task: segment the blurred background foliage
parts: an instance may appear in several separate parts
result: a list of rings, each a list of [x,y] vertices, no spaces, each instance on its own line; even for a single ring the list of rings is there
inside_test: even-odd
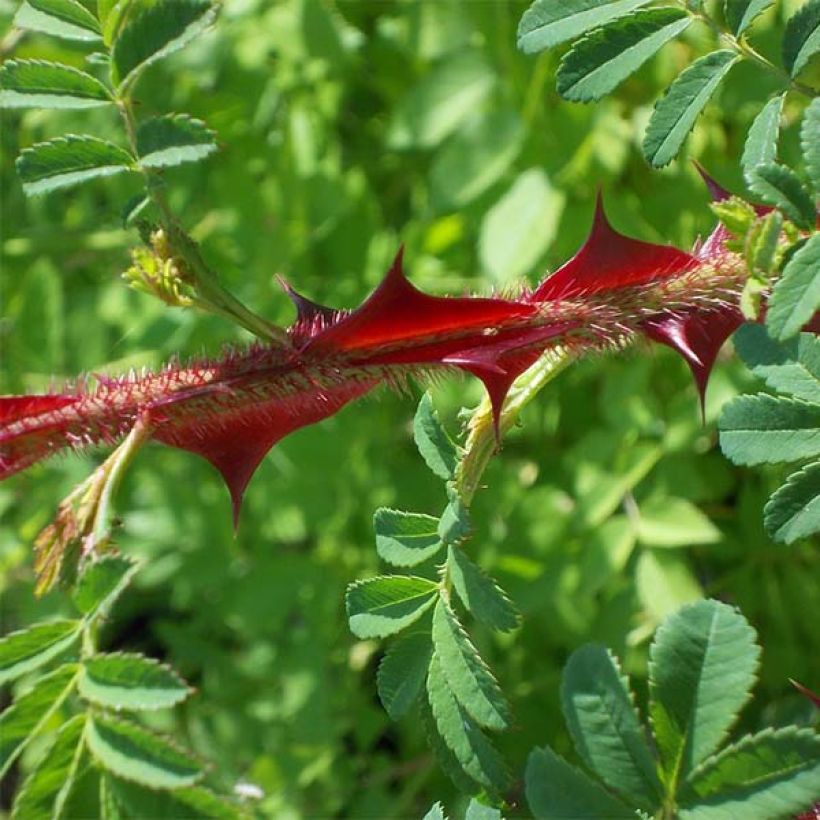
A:
[[[591,107],[559,101],[552,82],[561,49],[533,60],[515,51],[515,30],[525,3],[484,0],[230,0],[214,29],[187,50],[148,70],[139,90],[142,113],[187,110],[216,129],[223,150],[205,165],[169,173],[170,200],[228,286],[261,315],[286,324],[293,311],[272,277],[281,272],[302,292],[333,306],[353,307],[375,286],[402,241],[414,284],[434,293],[488,292],[533,283],[573,254],[586,236],[599,187],[615,227],[638,238],[688,247],[714,224],[704,187],[686,156],[661,173],[648,169],[638,145],[654,99],[711,35],[697,28],[669,46],[608,99]],[[121,493],[121,548],[145,564],[102,635],[102,648],[140,650],[173,663],[199,691],[166,725],[214,763],[214,776],[226,789],[244,780],[261,788],[260,814],[277,817],[419,817],[435,799],[455,810],[460,798],[433,762],[416,721],[391,724],[375,695],[375,670],[384,647],[348,633],[342,600],[347,583],[379,571],[370,518],[380,504],[436,514],[445,499],[412,445],[411,422],[418,391],[411,397],[382,393],[278,444],[251,483],[237,536],[232,533],[227,493],[214,470],[193,456],[157,446],[142,452]],[[477,532],[467,548],[504,585],[525,615],[522,629],[495,637],[476,625],[474,634],[513,703],[517,724],[499,743],[515,772],[536,742],[571,753],[556,697],[560,671],[570,651],[588,640],[606,643],[639,681],[645,674],[647,640],[662,617],[685,602],[708,594],[738,605],[759,632],[764,647],[762,681],[741,728],[798,720],[807,708],[788,686],[789,676],[818,688],[820,636],[810,613],[820,598],[819,554],[812,544],[773,545],[763,532],[761,506],[783,475],[734,468],[716,450],[715,420],[723,402],[755,383],[727,350],[712,379],[703,423],[686,366],[667,350],[644,348],[582,362],[563,375],[534,403],[491,467],[473,508]],[[136,184],[117,178],[41,199],[24,200],[12,163],[21,146],[74,129],[115,138],[114,112],[4,112],[2,139],[2,392],[37,391],[82,372],[110,373],[216,351],[248,338],[220,320],[175,310],[125,287],[119,278],[136,237],[118,219]],[[47,463],[0,486],[0,586],[4,632],[65,610],[61,592],[33,600],[30,546],[60,500],[99,460],[92,454]],[[749,124],[770,90],[767,77],[741,64],[699,122],[685,150],[730,189],[743,191],[738,161]],[[36,57],[80,65],[82,54],[49,38],[8,32],[0,42],[1,56]],[[459,408],[481,398],[478,383],[456,378],[436,385],[434,400],[453,431]],[[752,39],[763,53],[777,54],[783,22],[799,3],[779,2],[757,25]],[[786,161],[796,159],[796,134],[787,128],[781,147]],[[15,3],[2,1],[0,27],[8,31]]]

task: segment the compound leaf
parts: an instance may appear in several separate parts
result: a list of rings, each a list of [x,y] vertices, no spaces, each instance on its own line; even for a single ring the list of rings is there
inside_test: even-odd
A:
[[[801,145],[807,170],[815,195],[820,197],[820,99],[815,98],[804,112],[801,128]]]
[[[193,785],[202,775],[201,767],[191,754],[180,750],[167,739],[158,736],[133,723],[114,719],[97,714],[89,720],[86,736],[89,749],[104,768],[116,775],[152,788],[175,788]]]
[[[648,745],[626,679],[622,674],[616,659],[605,647],[589,644],[572,653],[564,669],[561,687],[562,710],[578,753],[587,766],[608,785],[643,808],[652,810],[659,804],[662,792],[655,769],[656,764]]]
[[[497,682],[472,643],[450,607],[444,599],[440,598],[433,613],[432,637],[436,655],[440,661],[441,669],[456,699],[479,725],[492,729],[504,729],[509,725],[510,715],[509,706]]]
[[[96,654],[84,660],[78,684],[78,691],[85,699],[109,708],[134,710],[168,708],[187,698],[192,691],[173,669],[154,660],[138,654],[120,653]]]
[[[214,133],[201,121],[182,114],[172,114],[145,120],[139,125],[136,135],[136,143],[140,166],[147,168],[162,168],[201,160],[217,150]]]
[[[754,20],[758,16],[767,8],[772,4],[773,0],[725,0],[725,13],[727,22],[734,34],[738,37],[745,31]]]
[[[810,536],[820,530],[820,462],[815,462],[792,474],[786,481],[770,498],[764,508],[764,526],[773,540],[789,544],[798,539]]]
[[[67,649],[79,636],[80,622],[75,620],[59,620],[51,622],[38,624],[28,629],[11,633],[0,640],[0,683],[4,683],[40,667]]]
[[[0,716],[0,777],[2,777],[29,741],[41,731],[71,691],[76,681],[78,666],[74,664],[65,664],[42,678],[27,692],[16,699],[12,705],[6,708]]]
[[[617,0],[617,2],[601,2],[601,0],[536,0],[525,12],[520,21],[517,33],[517,46],[524,53],[533,54],[579,36],[590,30],[598,28],[614,20],[627,15],[635,9],[646,4],[651,0]]]
[[[810,59],[820,51],[820,0],[808,0],[787,22],[783,40],[783,63],[793,78],[807,65]]]
[[[416,445],[426,464],[435,475],[444,480],[450,480],[454,478],[459,459],[455,445],[441,424],[433,407],[432,400],[429,393],[425,393],[420,400],[414,419],[413,431]]]
[[[37,144],[23,150],[17,160],[16,165],[25,193],[31,196],[78,184],[96,178],[133,170],[133,159],[127,151],[107,141],[89,136],[68,135]]]
[[[347,588],[346,603],[350,629],[357,637],[364,638],[386,637],[403,629],[418,620],[435,602],[438,585],[420,576],[382,576],[353,583]]]
[[[692,19],[683,11],[671,8],[660,8],[639,11],[625,18],[598,29],[584,37],[563,57],[557,73],[557,89],[565,99],[583,102],[600,99],[633,73],[665,44],[687,28]]]
[[[502,631],[512,630],[519,625],[520,615],[504,591],[457,547],[450,545],[448,553],[448,567],[453,586],[466,609],[479,620],[492,628]]]
[[[452,491],[450,501],[441,516],[438,526],[438,534],[443,543],[450,544],[458,543],[467,537],[472,529],[468,509],[457,495]]]
[[[684,778],[719,746],[734,722],[739,711],[748,699],[755,679],[760,652],[753,629],[738,611],[718,601],[703,600],[684,607],[666,619],[658,629],[650,649],[649,683],[650,699],[649,709],[661,761],[668,779]]]
[[[379,508],[374,515],[374,526],[377,552],[382,559],[396,566],[407,567],[414,566],[427,560],[437,553],[444,546],[437,532],[439,519],[425,514],[411,513],[385,508]]]
[[[785,93],[770,99],[756,117],[749,130],[741,160],[741,165],[747,178],[757,166],[774,163],[776,159],[777,143]]]
[[[818,797],[817,785],[820,780],[820,737],[812,729],[790,726],[779,729],[767,729],[753,736],[747,736],[703,763],[692,775],[688,785],[698,797],[681,803],[680,820],[724,820],[737,817],[789,817],[801,812]]]
[[[635,813],[579,769],[572,766],[547,747],[535,748],[529,755],[525,774],[526,796],[531,811],[537,820],[555,820],[559,818],[606,818],[610,820],[624,820],[635,817]]]
[[[408,713],[423,689],[432,653],[432,644],[429,632],[415,632],[403,636],[393,643],[380,662],[377,675],[377,688],[380,699],[391,719],[398,720]]]
[[[100,40],[99,24],[93,14],[78,0],[25,0],[17,11],[14,20],[14,26],[37,31],[66,39],[91,42]]]
[[[106,612],[128,585],[138,567],[135,562],[121,555],[108,554],[101,557],[88,565],[80,577],[72,595],[73,602],[81,612],[87,616],[98,611]]]
[[[643,153],[654,167],[666,166],[677,154],[699,115],[719,84],[737,60],[737,55],[731,50],[718,50],[698,59],[678,76],[663,96],[656,104],[648,125],[643,144]]]
[[[796,174],[788,167],[774,163],[757,165],[748,176],[749,187],[766,202],[776,207],[797,225],[807,230],[813,230],[816,222],[816,209],[813,199],[803,186]]]
[[[81,109],[110,104],[112,100],[108,90],[94,77],[80,70],[61,64],[39,60],[8,60],[0,68],[0,108],[50,108]]]
[[[170,790],[156,790],[122,780],[108,774],[105,777],[105,788],[117,807],[124,812],[126,818],[209,818],[209,820],[237,820],[248,816],[236,806],[200,786],[177,788]]]
[[[809,322],[820,307],[820,233],[815,232],[808,240],[788,261],[772,292],[766,318],[766,328],[776,339],[783,340],[795,335],[805,324]]]
[[[146,7],[127,21],[114,41],[111,53],[111,71],[113,84],[121,88],[133,83],[141,71],[154,62],[183,47],[203,32],[215,20],[216,8],[207,0],[166,0]]]

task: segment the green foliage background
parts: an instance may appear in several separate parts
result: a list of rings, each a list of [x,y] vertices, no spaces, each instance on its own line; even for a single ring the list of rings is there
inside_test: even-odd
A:
[[[204,165],[169,173],[170,200],[229,287],[264,317],[287,323],[292,309],[272,278],[281,272],[302,292],[330,305],[352,307],[378,282],[401,241],[412,281],[432,293],[486,292],[536,281],[575,252],[588,231],[596,190],[602,187],[614,226],[642,239],[688,246],[712,228],[707,193],[686,156],[663,171],[650,170],[638,149],[652,103],[709,36],[696,27],[665,49],[612,96],[591,107],[559,101],[553,79],[562,48],[533,60],[515,50],[515,32],[524,2],[231,0],[214,28],[191,47],[147,71],[138,93],[145,111],[187,110],[217,130],[222,150]],[[258,809],[267,816],[421,816],[434,799],[452,807],[459,798],[434,763],[415,721],[392,724],[375,696],[375,671],[383,646],[351,637],[343,610],[346,584],[378,572],[371,516],[380,505],[437,513],[445,499],[411,443],[414,398],[383,393],[287,439],[264,461],[248,492],[239,532],[233,537],[227,494],[215,472],[193,456],[154,446],[141,454],[122,491],[120,547],[146,563],[100,636],[103,649],[141,651],[172,663],[198,691],[165,725],[215,764],[214,777],[229,790],[239,779],[256,784],[266,793]],[[761,507],[786,472],[735,469],[717,451],[714,423],[724,401],[757,383],[729,354],[716,370],[707,397],[705,427],[687,369],[670,351],[648,349],[578,363],[541,394],[488,472],[473,507],[476,533],[467,550],[497,577],[525,615],[522,629],[494,637],[477,625],[472,631],[514,706],[516,726],[498,742],[516,772],[536,743],[572,756],[557,696],[561,668],[573,648],[599,640],[617,653],[639,687],[645,676],[647,640],[663,616],[705,593],[737,604],[758,631],[764,648],[762,682],[741,728],[798,721],[810,709],[789,687],[787,677],[817,683],[820,637],[808,614],[820,595],[820,559],[809,542],[775,546],[763,533]],[[25,200],[12,164],[21,147],[74,129],[114,136],[114,112],[2,113],[2,393],[42,390],[79,372],[117,372],[248,340],[217,319],[169,309],[118,281],[135,238],[116,218],[139,182],[115,179],[41,199]],[[0,486],[0,584],[3,632],[69,609],[59,591],[34,601],[29,547],[59,501],[96,461],[95,454],[48,463]],[[743,191],[738,161],[748,127],[770,87],[767,76],[740,64],[707,110],[685,148],[729,188]],[[1,54],[81,63],[79,52],[48,37],[5,35]],[[436,386],[435,401],[453,430],[457,408],[481,398],[478,383],[458,378]],[[759,50],[777,52],[783,21],[800,3],[780,2],[755,27]],[[786,161],[797,157],[797,134],[787,128],[781,146]],[[0,6],[4,30],[15,8],[7,1]]]

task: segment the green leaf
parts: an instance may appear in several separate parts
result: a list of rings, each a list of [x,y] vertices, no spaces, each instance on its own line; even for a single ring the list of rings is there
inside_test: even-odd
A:
[[[208,820],[236,820],[248,816],[241,808],[199,786],[172,789],[171,791],[150,789],[106,774],[104,782],[106,789],[114,801],[117,807],[125,816],[121,819],[138,820],[145,818],[208,818]]]
[[[721,449],[730,460],[739,465],[753,465],[767,463],[777,463],[815,458],[820,454],[820,405],[808,403],[801,400],[759,394],[738,397],[724,407],[719,423]]]
[[[27,779],[16,797],[12,813],[13,820],[57,820],[65,816],[62,808],[75,780],[83,748],[83,734],[86,724],[86,714],[76,716],[61,727],[54,742]]]
[[[78,70],[61,64],[38,60],[8,60],[0,68],[0,108],[50,108],[83,109],[109,104],[113,101],[108,91],[95,77]]]
[[[533,54],[575,38],[592,29],[596,29],[614,20],[627,15],[635,9],[646,4],[651,0],[617,0],[617,2],[608,2],[600,0],[536,0],[525,12],[520,21],[517,33],[517,47],[526,54]]]
[[[423,689],[432,653],[432,644],[429,632],[415,632],[403,636],[393,643],[380,662],[377,674],[377,688],[380,700],[392,720],[396,721],[408,713]]]
[[[215,20],[216,8],[207,0],[165,0],[146,7],[126,22],[113,44],[111,55],[111,70],[112,82],[121,89],[132,84],[146,67],[169,54],[182,48],[202,33]]]
[[[508,286],[532,271],[556,237],[565,203],[565,195],[552,185],[542,168],[531,168],[520,174],[509,189],[487,212],[482,222],[479,243],[479,255],[483,268],[498,286]]]
[[[746,237],[744,252],[748,268],[751,272],[764,274],[766,280],[773,270],[780,236],[783,226],[783,218],[779,211],[775,210],[756,220]],[[756,309],[752,315],[756,317],[758,312]],[[760,281],[755,277],[753,277],[755,282]]]
[[[88,748],[104,768],[116,775],[152,788],[177,788],[194,784],[203,775],[200,765],[190,754],[179,749],[167,739],[158,736],[133,723],[114,719],[97,714],[90,718],[86,734]]]
[[[79,636],[80,621],[72,620],[58,620],[36,625],[28,629],[11,633],[0,640],[0,683],[4,683],[40,667],[66,650]]]
[[[471,531],[471,523],[468,510],[456,493],[452,493],[450,501],[442,514],[438,526],[438,535],[442,542],[448,544],[455,544],[465,539]]]
[[[492,729],[505,729],[510,723],[510,708],[497,682],[472,643],[447,602],[440,597],[433,614],[432,637],[436,655],[440,661],[441,669],[456,699],[479,725]]]
[[[755,678],[760,654],[755,632],[739,612],[727,605],[713,600],[704,600],[684,607],[664,621],[657,631],[650,649],[649,681],[650,701],[649,709],[657,745],[667,781],[674,782],[688,776],[696,766],[715,751],[726,736],[742,706],[748,701]]]
[[[471,798],[465,813],[465,820],[504,820],[500,810],[480,802],[475,798]]]
[[[508,631],[518,627],[520,620],[520,615],[503,590],[456,546],[451,545],[448,549],[448,558],[447,565],[453,586],[466,609],[480,621],[493,628],[502,631]]]
[[[393,575],[378,577],[353,583],[347,588],[346,605],[351,631],[359,638],[377,638],[396,633],[418,620],[435,603],[438,586],[425,578]]]
[[[387,508],[379,508],[374,515],[374,524],[377,552],[382,559],[396,566],[407,567],[414,566],[427,560],[440,551],[443,545],[437,531],[439,519],[428,515],[400,511]]]
[[[820,737],[813,729],[791,726],[780,729],[767,729],[753,736],[747,736],[704,763],[691,777],[689,785],[699,798],[681,802],[680,820],[727,820],[740,817],[769,818],[789,817],[804,811],[817,799],[820,780]]]
[[[766,319],[766,328],[776,339],[785,340],[795,335],[809,321],[820,307],[820,233],[815,232],[808,240],[791,258],[786,265],[780,278],[776,283],[770,298]]]
[[[816,218],[816,211],[814,202],[794,172],[786,166],[771,163],[757,166],[748,175],[749,188],[766,202],[778,208],[797,225],[807,230],[814,230]]]
[[[110,654],[99,654],[84,660],[78,686],[79,693],[85,699],[106,707],[131,710],[168,708],[187,698],[192,691],[173,669],[154,660],[138,654],[114,653]]]
[[[390,148],[401,150],[410,149],[423,149],[435,147],[458,128],[478,108],[489,93],[496,81],[496,76],[487,63],[476,51],[472,50],[456,54],[440,64],[422,79],[396,106],[388,132],[387,141]]]
[[[100,37],[99,25],[93,14],[78,0],[24,0],[14,17],[14,26],[37,31],[66,39],[84,41],[98,41]]]
[[[477,198],[500,179],[510,167],[521,149],[525,136],[525,129],[520,117],[513,111],[505,108],[497,111],[493,110],[473,120],[446,142],[437,153],[430,171],[430,198],[435,209],[440,212],[460,209]]]
[[[649,623],[658,624],[665,618],[684,605],[703,598],[703,591],[697,579],[694,575],[688,558],[678,552],[663,550],[644,549],[639,552],[636,566],[634,570],[638,596],[649,618]]]
[[[434,409],[429,391],[421,397],[414,419],[413,432],[416,445],[426,464],[436,476],[445,480],[453,480],[458,463],[458,454],[455,445],[441,424]]]
[[[727,22],[735,36],[739,37],[760,14],[772,4],[773,0],[725,0],[725,14]]]
[[[556,77],[558,91],[565,99],[583,102],[600,99],[633,73],[666,43],[684,31],[693,20],[682,10],[671,8],[657,8],[640,11],[588,34],[570,49],[561,61]]]
[[[820,0],[809,0],[787,21],[783,41],[783,62],[792,77],[796,77],[799,73],[808,63],[810,59],[820,51]]]
[[[651,500],[641,506],[637,526],[637,536],[640,542],[648,546],[657,547],[686,547],[697,544],[707,544],[718,543],[722,537],[721,532],[701,510],[690,502],[680,498],[672,498],[664,497]]]
[[[445,663],[434,654],[431,660],[427,683],[428,698],[435,725],[445,745],[452,753],[467,776],[492,794],[497,794],[503,791],[510,779],[501,757],[467,712],[459,704],[452,693],[443,669]]]
[[[182,114],[173,114],[149,119],[141,123],[136,132],[136,142],[140,165],[145,168],[159,168],[170,167],[188,162],[195,162],[205,158],[217,150],[214,133],[201,121]]]
[[[820,531],[820,462],[814,462],[788,477],[785,483],[773,494],[764,507],[764,524],[768,533],[774,540],[789,544],[800,538],[804,538]]]
[[[31,739],[44,729],[71,691],[76,681],[78,668],[76,664],[65,664],[46,676],[41,677],[29,691],[15,699],[14,703],[0,714],[0,777],[2,777]]]
[[[101,557],[88,565],[80,577],[72,595],[73,602],[81,612],[87,616],[98,611],[107,612],[115,601],[128,585],[138,569],[138,564],[125,556],[108,554]]]
[[[634,811],[623,804],[597,783],[580,770],[572,766],[547,747],[533,749],[528,758],[525,775],[525,784],[527,801],[533,816],[539,820],[567,820],[571,818],[606,818],[610,820],[624,820],[635,817]]]
[[[820,197],[820,98],[815,98],[805,110],[801,127],[801,144],[807,172],[811,182],[815,196]]]
[[[643,143],[643,153],[653,166],[662,167],[668,164],[677,154],[699,115],[719,84],[738,59],[734,51],[720,50],[701,57],[681,73],[658,101],[651,116]]]
[[[785,93],[771,99],[757,115],[749,130],[741,160],[741,164],[747,179],[758,165],[770,164],[776,162],[777,144]]]
[[[573,652],[562,674],[561,695],[562,710],[578,754],[590,769],[609,786],[643,808],[651,810],[659,805],[663,792],[655,770],[655,762],[646,740],[626,679],[622,674],[616,658],[602,646],[589,644]]]
[[[810,402],[820,402],[820,338],[812,333],[803,333],[784,342],[774,341],[768,334],[764,326],[756,323],[749,323],[742,326],[733,336],[733,342],[736,352],[755,375],[764,379],[769,387],[780,392],[789,393]]]
[[[31,196],[78,184],[96,178],[133,170],[133,159],[127,151],[109,142],[89,136],[69,135],[33,145],[22,151],[16,162],[17,169],[25,192]]]
[[[447,820],[442,804],[439,802],[435,802],[421,820]]]

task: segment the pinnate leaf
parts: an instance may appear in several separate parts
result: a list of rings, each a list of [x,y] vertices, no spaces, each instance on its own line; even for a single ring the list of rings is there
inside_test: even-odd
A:
[[[74,603],[84,615],[89,615],[99,610],[104,612],[108,610],[114,602],[129,584],[138,567],[135,562],[121,555],[108,554],[89,564],[80,577],[72,596]]]
[[[39,60],[8,60],[0,68],[0,108],[64,108],[81,109],[110,104],[112,100],[108,90],[94,77],[84,72],[65,65]]]
[[[641,506],[636,531],[639,542],[649,546],[666,548],[685,547],[697,544],[718,543],[721,539],[721,532],[699,508],[685,499],[665,497],[661,499],[651,499]]]
[[[650,650],[650,713],[657,745],[667,778],[687,777],[697,765],[714,752],[725,737],[750,694],[755,678],[760,652],[753,629],[738,611],[718,601],[704,600],[684,607],[665,620],[657,631]]]
[[[0,640],[0,683],[4,683],[40,667],[64,651],[79,638],[80,623],[75,620],[60,620],[46,623],[38,624],[28,629],[11,633]]]
[[[781,94],[771,99],[757,115],[750,128],[745,144],[741,160],[741,165],[747,178],[758,165],[770,164],[776,161],[777,142],[785,94]]]
[[[719,50],[706,55],[695,61],[678,76],[661,99],[657,102],[649,122],[643,144],[643,153],[653,166],[662,167],[668,164],[677,154],[699,115],[719,84],[738,59],[736,54],[729,50]]]
[[[378,577],[356,582],[348,587],[346,601],[350,629],[357,637],[364,638],[386,637],[403,629],[418,620],[435,603],[438,586],[425,578],[395,575]]]
[[[754,374],[764,379],[769,387],[780,392],[789,393],[810,402],[820,402],[820,337],[811,333],[803,333],[784,342],[774,341],[767,333],[765,327],[755,323],[750,323],[741,327],[734,335],[733,342],[737,353]]]
[[[682,10],[671,8],[642,10],[588,34],[571,49],[562,60],[557,73],[557,89],[565,99],[583,102],[600,99],[633,73],[666,43],[685,30],[691,22],[691,18]]]
[[[76,681],[78,668],[76,664],[66,664],[49,674],[39,679],[29,691],[19,697],[0,714],[0,778],[4,775],[28,742],[32,738],[40,732],[71,691]]]
[[[115,709],[155,709],[172,707],[190,695],[191,689],[171,668],[139,654],[114,653],[110,654],[99,654],[84,660],[78,684],[78,690],[82,697],[99,705]]]
[[[519,625],[520,615],[503,590],[457,547],[450,545],[448,552],[448,568],[453,587],[467,610],[480,621],[493,628],[502,631],[512,630]]]
[[[96,41],[100,39],[99,24],[93,14],[78,0],[25,0],[18,10],[14,19],[14,25],[21,28],[33,30],[67,39],[83,41]]]
[[[773,0],[725,0],[725,8],[726,20],[734,34],[739,37],[760,14],[772,4]]]
[[[738,397],[724,407],[719,423],[721,450],[734,464],[749,465],[776,463],[814,458],[820,455],[820,405],[794,399],[759,394]]]
[[[379,508],[374,515],[374,525],[377,551],[381,558],[395,566],[410,567],[423,562],[437,553],[444,546],[437,532],[439,519],[425,514],[411,513],[385,508]]]
[[[28,820],[32,818],[51,818],[59,820],[65,816],[62,811],[62,807],[76,777],[79,760],[83,752],[83,735],[86,725],[86,715],[77,715],[61,727],[54,742],[24,783],[15,800],[12,813],[13,820]]]
[[[812,729],[791,726],[779,729],[767,729],[753,736],[747,736],[708,760],[691,775],[689,785],[699,799],[686,801],[681,807],[680,820],[722,820],[736,817],[775,818],[791,816],[801,811],[817,799],[820,780],[820,737]]]
[[[113,43],[111,58],[112,81],[119,87],[124,87],[134,82],[141,71],[154,62],[183,47],[203,32],[215,20],[216,10],[209,0],[162,0],[148,6],[127,21]]]
[[[167,739],[158,736],[133,723],[95,714],[89,721],[86,736],[89,749],[104,768],[116,775],[152,788],[175,788],[193,785],[202,775],[200,764],[188,753],[181,751]]]
[[[209,818],[209,820],[236,820],[247,816],[241,809],[200,786],[177,788],[170,790],[156,790],[122,780],[107,773],[105,777],[105,789],[125,818]]]
[[[768,533],[774,540],[789,544],[798,539],[807,537],[820,531],[820,462],[815,462],[789,476],[785,483],[773,494],[764,507],[764,524]]]
[[[509,706],[497,682],[472,643],[450,607],[444,599],[440,597],[433,615],[432,635],[435,652],[446,680],[456,699],[478,724],[487,728],[500,730],[509,726],[510,714]]]
[[[592,29],[596,29],[612,21],[629,14],[635,9],[646,4],[651,0],[619,0],[612,2],[597,0],[536,0],[525,12],[520,21],[517,34],[517,47],[526,54],[536,53],[577,37]]]
[[[471,530],[471,524],[468,510],[456,493],[452,491],[450,500],[439,521],[438,528],[438,534],[443,543],[454,544],[460,542],[468,536]]]
[[[814,202],[794,172],[788,167],[774,163],[758,165],[748,176],[749,187],[766,202],[779,209],[797,225],[807,230],[813,230],[816,220],[816,210]]]
[[[25,192],[31,196],[78,184],[93,179],[133,170],[133,159],[128,152],[112,143],[94,137],[69,135],[33,145],[23,150],[17,160],[16,165]]]
[[[140,165],[147,168],[163,168],[203,159],[217,150],[214,134],[203,122],[183,114],[174,114],[148,119],[141,123],[137,130],[136,141]]]
[[[776,339],[785,340],[795,335],[814,315],[820,307],[820,233],[815,232],[801,248],[790,258],[774,288],[770,299],[766,319],[766,328]]]
[[[526,767],[525,778],[527,802],[534,817],[538,820],[555,820],[559,818],[606,818],[610,820],[625,820],[636,817],[634,811],[623,804],[596,782],[580,770],[572,766],[547,747],[536,748],[530,753]]]
[[[810,59],[820,51],[820,0],[808,0],[787,22],[783,40],[783,63],[793,78],[807,65]]]
[[[432,400],[429,393],[425,393],[420,400],[414,419],[413,431],[416,445],[425,462],[433,473],[444,480],[450,480],[454,477],[458,462],[458,454],[455,445],[441,424],[433,407]]]
[[[450,750],[468,778],[493,795],[503,791],[509,779],[503,760],[473,719],[456,700],[442,668],[444,663],[434,653],[429,668],[427,686],[428,699],[436,728],[446,747]],[[474,794],[478,789],[467,789]]]
[[[380,699],[391,719],[398,720],[407,714],[423,690],[432,653],[432,644],[429,632],[414,632],[401,637],[390,647],[380,663],[377,675],[377,688]]]
[[[805,110],[801,127],[801,145],[808,174],[816,197],[820,197],[820,98],[815,98]]]
[[[608,785],[645,809],[652,810],[659,804],[662,791],[655,769],[656,765],[637,714],[631,693],[616,660],[608,650],[601,646],[590,644],[575,651],[567,663],[562,676],[561,693],[562,710],[577,751],[587,766]]]

